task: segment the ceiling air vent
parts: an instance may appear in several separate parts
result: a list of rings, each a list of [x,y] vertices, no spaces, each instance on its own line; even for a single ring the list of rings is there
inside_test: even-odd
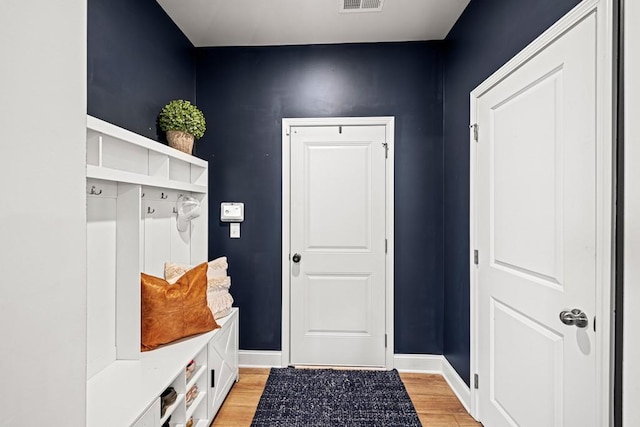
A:
[[[342,13],[367,12],[377,12],[382,11],[383,1],[385,0],[339,0],[339,11]]]

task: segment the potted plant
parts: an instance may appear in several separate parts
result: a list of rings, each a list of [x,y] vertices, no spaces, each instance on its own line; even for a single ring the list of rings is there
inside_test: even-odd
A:
[[[170,146],[191,155],[193,146],[194,140],[200,138],[204,135],[206,128],[206,122],[203,114],[196,106],[185,100],[173,100],[166,104],[162,109],[159,115],[159,123],[160,129],[166,133],[167,139]]]

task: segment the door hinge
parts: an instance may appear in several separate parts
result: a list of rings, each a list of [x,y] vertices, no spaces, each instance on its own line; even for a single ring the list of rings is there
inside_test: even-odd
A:
[[[382,144],[385,150],[385,158],[388,158],[388,152],[389,148],[388,147],[388,143],[384,142]]]
[[[477,373],[475,374],[474,375],[474,389],[479,389],[479,377]]]
[[[388,250],[388,241],[385,237],[385,254],[387,254]]]
[[[478,250],[474,250],[474,264],[477,265],[479,264],[479,254]]]
[[[285,128],[285,132],[286,136],[290,136],[291,132],[291,128],[292,127],[288,126]]]
[[[478,142],[478,125],[477,123],[475,124],[470,125],[470,129],[472,129],[473,133],[473,137],[475,142]]]
[[[384,346],[386,350],[387,347],[387,334],[385,334],[384,337]]]

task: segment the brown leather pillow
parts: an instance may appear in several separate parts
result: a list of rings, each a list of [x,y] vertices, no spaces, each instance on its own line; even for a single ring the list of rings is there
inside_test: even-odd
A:
[[[141,278],[141,351],[148,351],[181,338],[210,331],[219,327],[207,305],[207,263],[203,263],[188,271],[173,285],[162,279],[142,273]]]

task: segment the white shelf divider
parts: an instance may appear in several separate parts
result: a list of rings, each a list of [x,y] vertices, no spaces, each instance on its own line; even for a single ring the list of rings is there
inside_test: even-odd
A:
[[[136,360],[140,358],[140,306],[141,302],[140,291],[140,275],[141,267],[139,254],[141,250],[140,244],[141,223],[140,219],[141,203],[141,187],[136,185],[118,184],[116,232],[116,345],[117,359],[126,360]]]

